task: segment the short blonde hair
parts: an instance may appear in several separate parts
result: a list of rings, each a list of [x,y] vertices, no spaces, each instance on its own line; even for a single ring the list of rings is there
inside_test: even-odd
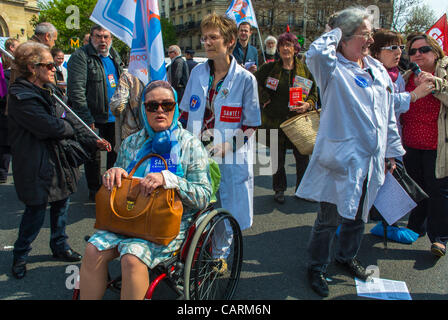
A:
[[[229,44],[233,40],[235,41],[234,45],[230,48],[231,52],[236,44],[236,42],[238,31],[235,21],[225,16],[217,15],[215,12],[204,17],[201,23],[200,27],[202,32],[207,29],[213,28],[217,28],[219,30],[220,34],[224,39],[224,44]]]
[[[17,76],[21,76],[27,78],[33,74],[28,70],[28,65],[32,64],[33,65],[40,63],[42,60],[42,56],[44,52],[50,53],[50,49],[45,45],[34,41],[28,41],[21,44],[15,49],[14,54],[15,59],[13,63],[14,69],[18,72]]]

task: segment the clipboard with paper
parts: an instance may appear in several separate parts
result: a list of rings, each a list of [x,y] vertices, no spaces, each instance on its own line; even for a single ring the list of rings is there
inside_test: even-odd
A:
[[[387,172],[384,183],[379,190],[376,198],[374,202],[374,205],[389,225],[392,225],[408,213],[418,205],[416,203],[409,195],[398,182],[393,175],[389,172]]]

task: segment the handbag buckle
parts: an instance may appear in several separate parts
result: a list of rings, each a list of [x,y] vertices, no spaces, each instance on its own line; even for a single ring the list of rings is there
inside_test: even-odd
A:
[[[128,199],[127,204],[127,210],[130,211],[134,208],[135,202],[136,201],[129,201]]]

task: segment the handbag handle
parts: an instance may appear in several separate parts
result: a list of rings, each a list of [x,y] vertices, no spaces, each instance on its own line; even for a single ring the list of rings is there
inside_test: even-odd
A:
[[[118,214],[114,207],[114,201],[117,189],[117,187],[114,187],[111,193],[110,200],[110,205],[111,209],[115,216],[116,216],[121,219],[126,220],[131,220],[136,219],[145,213],[149,208],[151,206],[154,199],[154,197],[148,201],[148,203],[144,209],[141,212],[134,216],[130,217],[125,217]]]
[[[129,175],[129,177],[133,178],[132,177],[140,165],[146,160],[152,157],[157,157],[162,160],[165,166],[165,169],[168,170],[168,166],[166,160],[161,156],[157,154],[152,153],[143,157],[134,167],[131,171]]]
[[[152,203],[153,199],[149,200],[147,205],[140,213],[135,216],[131,217],[124,217],[118,214],[115,209],[114,206],[114,202],[117,190],[117,186],[114,186],[110,196],[110,206],[112,210],[113,213],[119,218],[125,220],[130,220],[138,218],[140,216],[146,212]],[[162,160],[164,164],[166,169],[168,170],[168,166],[166,161],[164,158],[157,154],[152,153],[145,156],[137,163],[131,171],[128,177],[129,178],[131,179],[138,168],[144,161],[152,157],[157,157]],[[138,193],[132,195],[132,199],[136,199],[138,195]]]

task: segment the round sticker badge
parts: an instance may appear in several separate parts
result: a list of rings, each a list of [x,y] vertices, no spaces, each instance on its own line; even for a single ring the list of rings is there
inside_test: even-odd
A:
[[[199,108],[201,104],[201,100],[200,99],[197,95],[192,95],[190,99],[190,111],[197,111]]]
[[[360,87],[363,88],[367,88],[368,86],[368,81],[364,78],[360,76],[356,76],[355,79],[356,84]]]

